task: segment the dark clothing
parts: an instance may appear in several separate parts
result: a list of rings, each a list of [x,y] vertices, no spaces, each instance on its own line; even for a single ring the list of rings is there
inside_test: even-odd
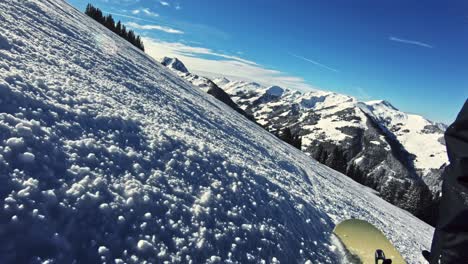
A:
[[[445,133],[445,140],[450,163],[446,168],[443,174],[442,195],[439,210],[439,216],[432,244],[429,263],[433,264],[460,263],[468,263],[468,99],[464,105],[455,122],[449,127]]]

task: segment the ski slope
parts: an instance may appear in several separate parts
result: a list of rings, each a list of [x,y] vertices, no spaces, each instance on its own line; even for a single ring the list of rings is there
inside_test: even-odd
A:
[[[231,109],[180,78],[157,62],[61,0],[43,0],[25,1],[7,0],[0,3],[0,149],[0,263],[164,263],[339,263],[343,261],[339,246],[331,235],[334,226],[343,219],[358,218],[373,223],[391,239],[409,263],[421,263],[420,250],[429,248],[433,229],[408,213],[393,206],[374,195],[369,189],[322,165],[271,135]]]

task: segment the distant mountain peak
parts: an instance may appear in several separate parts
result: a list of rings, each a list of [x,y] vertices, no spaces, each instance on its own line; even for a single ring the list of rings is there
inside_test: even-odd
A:
[[[374,107],[379,107],[377,106],[391,108],[393,110],[399,111],[399,109],[398,109],[391,104],[391,103],[385,100],[372,100],[374,101],[369,101],[365,102],[366,105]]]
[[[271,86],[269,87],[264,91],[268,94],[274,96],[279,97],[283,94],[285,90],[282,88],[278,86]]]
[[[189,73],[188,69],[186,67],[183,62],[178,59],[178,58],[165,57],[161,60],[161,64],[169,68],[171,68],[184,73]]]
[[[224,77],[219,77],[221,78],[216,78],[212,81],[215,83],[219,85],[223,85],[229,83],[230,81],[230,80]]]

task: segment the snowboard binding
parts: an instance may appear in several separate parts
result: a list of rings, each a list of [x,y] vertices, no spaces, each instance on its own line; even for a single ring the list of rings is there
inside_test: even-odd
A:
[[[392,260],[386,258],[383,250],[379,249],[378,248],[375,252],[375,264],[380,264],[379,261],[380,260],[382,260],[381,264],[391,264],[392,262]]]

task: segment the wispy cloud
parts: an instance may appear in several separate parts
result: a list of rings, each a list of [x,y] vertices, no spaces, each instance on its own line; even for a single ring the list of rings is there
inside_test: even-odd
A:
[[[298,55],[297,55],[293,53],[288,53],[292,56],[303,60],[313,64],[319,67],[335,72],[339,72],[340,71],[336,69],[323,64],[314,60]]]
[[[397,42],[414,45],[427,48],[433,48],[433,46],[429,44],[423,42],[412,40],[404,39],[392,36],[391,37],[390,35],[389,40],[396,42]]]
[[[196,47],[187,45],[182,43],[174,42],[175,43],[170,42],[166,42],[160,41],[153,39],[147,39],[154,44],[162,45],[172,51],[170,52],[175,52],[181,55],[191,56],[208,55],[225,59],[237,61],[242,63],[251,65],[258,66],[255,62],[247,60],[237,56],[228,55],[216,52],[210,49],[202,47]]]
[[[131,22],[133,20],[144,21],[151,24],[155,24],[160,25],[166,28],[170,28],[174,27],[179,28],[185,30],[176,30],[183,33],[188,32],[192,34],[202,34],[206,37],[204,38],[212,40],[215,39],[229,40],[231,36],[227,33],[218,29],[215,27],[202,24],[193,23],[189,23],[181,21],[171,21],[174,23],[165,23],[160,19],[154,18],[156,19],[148,18],[145,16],[136,16],[139,14],[141,14],[143,9],[136,9],[131,11],[124,10],[120,10],[120,13],[102,10],[107,13],[111,13],[115,17],[129,18]],[[126,11],[129,14],[125,14]],[[133,12],[135,15],[132,15]]]
[[[176,10],[180,10],[182,8],[180,4],[178,3],[176,3],[175,8]]]
[[[137,20],[145,21],[149,22],[153,22],[155,21],[145,19],[138,17],[125,14],[119,13],[117,13],[110,11],[103,10],[103,12],[112,14],[112,16],[121,17],[129,18]],[[124,9],[123,12],[126,12]],[[132,12],[132,14],[134,10],[135,11],[134,9]]]
[[[136,15],[142,13],[152,17],[157,17],[160,15],[156,13],[147,8],[142,8],[144,9],[136,9],[131,12],[132,14]]]
[[[159,3],[163,6],[170,6],[170,4],[168,2],[164,1],[160,1]]]
[[[157,30],[172,34],[184,34],[184,32],[180,30],[174,29],[169,27],[158,25],[141,25],[134,22],[127,22],[126,25],[131,28],[135,29],[146,30]]]
[[[182,60],[191,71],[209,77],[217,77],[224,76],[236,80],[254,81],[266,85],[278,85],[287,88],[308,91],[317,89],[306,82],[303,78],[292,76],[280,71],[269,69],[249,60],[244,59],[240,57],[216,52],[208,48],[191,46],[177,42],[167,42],[151,38],[143,38],[146,53],[156,59],[159,59],[165,56],[176,57]]]

